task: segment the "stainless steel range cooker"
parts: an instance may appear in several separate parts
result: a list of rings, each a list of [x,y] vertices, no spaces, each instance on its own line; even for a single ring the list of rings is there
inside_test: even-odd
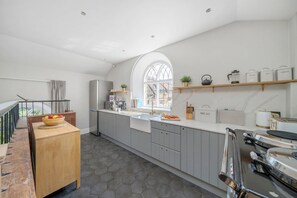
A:
[[[234,130],[227,128],[226,131],[224,152],[221,171],[219,175],[219,178],[228,185],[227,197],[272,197],[283,198],[297,197],[297,134],[280,131],[254,131]]]

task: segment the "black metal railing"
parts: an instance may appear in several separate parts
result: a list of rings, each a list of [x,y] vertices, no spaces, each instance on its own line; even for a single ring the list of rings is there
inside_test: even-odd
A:
[[[16,128],[16,124],[20,117],[26,119],[26,117],[31,116],[38,115],[49,114],[62,112],[66,112],[70,111],[70,100],[26,100],[24,101],[13,101],[2,103],[0,103],[0,144],[9,143],[12,136]],[[57,112],[56,111],[55,107],[59,106],[63,107]]]
[[[10,138],[11,138],[15,130],[17,121],[18,121],[19,117],[19,107],[18,102],[6,102],[8,103],[3,103],[1,104],[0,113],[0,143],[3,144],[10,142]]]
[[[56,108],[59,109],[63,109],[59,111],[65,112],[70,111],[70,100],[65,100],[67,99],[63,100],[29,100],[19,101],[19,116],[24,117],[47,114],[58,113],[56,109],[55,107],[60,106],[60,108]]]

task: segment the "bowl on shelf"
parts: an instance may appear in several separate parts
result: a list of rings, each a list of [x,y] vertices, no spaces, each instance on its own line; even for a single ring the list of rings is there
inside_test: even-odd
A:
[[[64,116],[60,115],[49,115],[51,116],[46,116],[42,118],[43,123],[48,126],[55,126],[59,124],[62,124],[64,122],[65,118]]]

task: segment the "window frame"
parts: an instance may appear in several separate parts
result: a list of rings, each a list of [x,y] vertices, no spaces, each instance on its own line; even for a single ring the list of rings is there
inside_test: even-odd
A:
[[[167,110],[171,108],[172,107],[166,107],[160,106],[160,97],[159,99],[160,93],[160,84],[162,83],[166,83],[171,84],[171,89],[168,90],[171,91],[173,96],[173,70],[171,64],[165,61],[154,61],[147,66],[143,74],[142,79],[143,79],[142,84],[142,89],[143,103],[142,107],[147,108],[151,107],[151,105],[150,104],[146,104],[146,100],[145,85],[148,84],[156,84],[157,86],[156,100],[157,104],[154,103],[154,108],[165,109]],[[145,82],[145,78],[148,71],[154,64],[162,64],[167,66],[170,70],[172,78],[170,79],[162,80],[158,80]],[[160,76],[159,71],[157,74],[157,78]],[[171,105],[173,99],[171,97]]]

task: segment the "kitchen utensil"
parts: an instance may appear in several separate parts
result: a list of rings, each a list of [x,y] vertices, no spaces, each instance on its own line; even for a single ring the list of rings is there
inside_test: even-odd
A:
[[[276,71],[277,80],[292,80],[293,78],[292,68],[284,65],[285,66],[280,66]]]
[[[290,132],[297,133],[297,119],[293,118],[281,118],[273,117],[275,118],[271,118],[270,129],[275,130],[287,131]]]
[[[228,80],[232,83],[230,84],[235,84],[240,82],[240,72],[238,70],[234,70],[229,74],[227,76]]]
[[[216,123],[217,121],[217,111],[216,109],[212,109],[211,107],[207,105],[203,105],[202,107],[197,109],[195,116],[196,120],[198,121],[210,123]]]
[[[189,120],[193,120],[194,118],[194,106],[193,108],[190,103],[190,106],[188,106],[188,102],[187,101],[186,108],[186,119]]]
[[[261,82],[272,81],[274,80],[274,71],[271,69],[267,67],[265,67],[261,70],[260,74],[260,78]]]
[[[232,124],[239,125],[243,126],[245,122],[245,115],[243,111],[231,110],[219,110],[218,113],[218,123]]]
[[[259,82],[259,75],[258,71],[257,71],[253,69],[252,70],[248,70],[250,71],[246,73],[246,82]]]
[[[257,127],[266,128],[270,128],[270,120],[272,116],[272,113],[268,111],[258,111],[256,114],[256,125]]]
[[[212,83],[212,79],[211,75],[207,74],[206,74],[201,77],[201,81],[202,85],[210,85]]]

